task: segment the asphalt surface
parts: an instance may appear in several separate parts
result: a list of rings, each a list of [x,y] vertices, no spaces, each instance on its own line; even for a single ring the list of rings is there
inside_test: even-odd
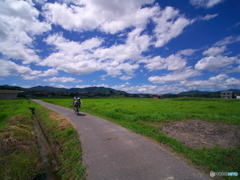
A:
[[[58,106],[38,100],[33,100],[36,102],[66,117],[75,125],[80,136],[83,154],[83,165],[87,166],[87,179],[90,180],[199,180],[210,179],[210,176],[205,175],[187,164],[181,159],[164,150],[161,145],[128,130],[120,126],[98,117],[83,112],[82,115],[78,116],[74,114],[73,110]]]

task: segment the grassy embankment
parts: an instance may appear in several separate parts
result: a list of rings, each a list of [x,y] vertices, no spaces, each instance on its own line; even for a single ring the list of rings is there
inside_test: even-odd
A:
[[[206,172],[212,171],[219,172],[239,172],[240,168],[240,147],[231,149],[223,149],[219,147],[209,148],[200,148],[196,149],[185,146],[180,142],[163,134],[160,129],[169,121],[193,119],[234,124],[240,126],[240,113],[239,109],[240,105],[240,100],[234,100],[214,99],[194,98],[166,99],[162,100],[131,98],[114,99],[108,98],[103,99],[99,98],[100,99],[83,99],[82,111],[97,115],[112,121],[125,127],[133,131],[153,139],[160,143],[166,144],[176,153],[188,159],[192,162],[201,167],[206,168]],[[71,99],[44,99],[48,102],[69,108],[72,108]],[[231,179],[231,177],[226,177],[226,179]]]
[[[0,175],[1,179],[32,179],[37,175],[42,173],[41,170],[42,165],[40,161],[39,153],[36,136],[36,133],[34,129],[34,119],[29,107],[35,107],[35,111],[39,116],[40,119],[44,121],[45,126],[48,132],[49,138],[57,151],[59,164],[60,165],[58,175],[63,179],[83,179],[85,168],[81,164],[81,148],[78,135],[73,126],[68,121],[57,114],[31,101],[24,99],[19,100],[0,100],[0,147],[1,145],[0,154]]]

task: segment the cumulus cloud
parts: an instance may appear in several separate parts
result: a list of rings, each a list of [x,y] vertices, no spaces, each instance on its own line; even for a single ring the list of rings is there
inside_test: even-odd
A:
[[[116,85],[110,88],[121,90],[124,91],[131,93],[137,93],[154,94],[172,93],[177,93],[181,92],[186,91],[186,89],[178,86],[172,85],[165,85],[161,86],[145,84],[136,86],[132,86],[126,83],[121,85]]]
[[[191,77],[193,77],[201,75],[201,72],[198,71],[193,69],[190,67],[186,67],[186,68],[180,71],[174,71],[174,72],[164,76],[152,76],[148,78],[149,81],[153,83],[166,84],[164,83],[178,82],[183,81]]]
[[[58,71],[55,69],[49,69],[43,72],[43,73],[38,76],[42,77],[53,76],[58,74]]]
[[[0,76],[5,77],[9,76],[20,75],[24,79],[28,79],[30,80],[38,78],[38,75],[41,74],[41,71],[33,70],[29,67],[21,65],[19,65],[11,61],[4,60],[0,60]]]
[[[157,56],[146,60],[141,61],[146,63],[145,68],[149,69],[150,71],[157,70],[167,69],[168,70],[178,70],[184,68],[186,64],[186,59],[183,59],[182,57],[175,55],[170,55],[170,56],[166,58],[162,58],[161,56]]]
[[[68,30],[80,31],[87,30],[92,30],[98,28],[104,32],[113,34],[132,26],[143,26],[151,16],[153,16],[156,7],[150,7],[140,8],[145,4],[150,4],[154,2],[153,0],[148,1],[146,0],[137,0],[129,1],[125,0],[119,1],[115,1],[101,0],[97,1],[91,0],[86,0],[84,1],[78,1],[76,2],[72,1],[73,4],[69,5],[65,3],[47,3],[44,8],[45,12],[45,16],[48,21],[52,23],[60,25],[64,28]],[[68,3],[71,1],[64,1]],[[64,12],[64,14],[61,13]]]
[[[204,51],[202,54],[206,56],[198,61],[195,65],[195,69],[200,70],[208,70],[212,71],[217,70],[221,70],[225,69],[225,73],[227,73],[236,72],[238,68],[234,67],[239,61],[239,55],[233,56],[231,57],[227,54],[224,52],[227,50],[227,46],[233,43],[240,41],[240,36],[230,36],[220,40],[215,43],[214,43],[213,47],[210,48]],[[229,70],[230,67],[233,70]]]
[[[58,71],[54,69],[49,69],[45,71],[41,71],[33,70],[29,67],[28,66],[20,65],[8,60],[0,60],[0,73],[1,71],[0,77],[16,76],[20,76],[25,80],[32,80],[37,79],[41,77],[44,77],[56,75],[58,74]]]
[[[90,0],[86,1],[80,1],[77,3],[69,5],[62,3],[47,3],[44,8],[45,10],[45,18],[50,22],[59,25],[68,30],[80,31],[84,31],[97,29],[101,31],[106,33],[115,34],[128,28],[144,28],[148,24],[150,20],[153,20],[156,25],[154,31],[157,41],[153,43],[156,47],[160,47],[164,45],[172,39],[175,38],[182,33],[185,27],[194,22],[194,20],[188,19],[181,15],[179,11],[169,6],[164,9],[160,9],[158,4],[143,8],[142,6],[146,4],[152,4],[154,1],[139,0],[135,0],[124,2],[127,0],[119,1],[110,1],[105,0],[97,1]],[[66,12],[63,14],[60,12]]]
[[[92,57],[93,49],[97,47],[101,44],[102,40],[97,38],[92,38],[85,41],[81,43],[70,41],[66,39],[60,34],[57,34],[50,36],[45,40],[49,45],[53,45],[55,47],[56,51],[50,55],[45,59],[39,63],[39,65],[48,66],[56,68],[59,70],[62,70],[71,74],[86,74],[99,70],[99,66],[100,64]]]
[[[146,63],[145,68],[149,69],[151,71],[155,70],[159,70],[166,69],[171,71],[176,70],[180,70],[186,67],[187,61],[186,56],[190,56],[196,51],[192,49],[185,49],[187,50],[182,50],[176,53],[164,58],[160,56],[157,56],[155,57],[142,60],[141,61],[141,62]]]
[[[76,80],[75,78],[69,77],[52,77],[54,78],[45,79],[42,81],[55,82],[59,82],[64,83],[71,82],[76,83],[83,82],[80,80]]]
[[[80,75],[81,74],[88,74],[97,71],[102,70],[106,71],[108,75],[114,76],[118,76],[123,75],[123,71],[126,75],[121,77],[123,79],[130,78],[134,74],[134,70],[138,68],[139,66],[137,62],[137,59],[141,58],[141,53],[147,49],[150,42],[150,39],[148,35],[140,35],[143,29],[137,28],[130,32],[129,31],[128,37],[125,44],[115,44],[109,47],[102,47],[101,45],[104,41],[103,39],[95,38],[88,39],[80,43],[78,42],[70,41],[66,39],[60,34],[56,34],[48,37],[44,40],[50,45],[54,45],[55,51],[45,59],[38,64],[40,65],[53,67],[58,70],[62,70],[68,73]]]
[[[240,73],[240,65],[236,67],[231,69],[232,70],[227,71],[227,73]]]
[[[240,88],[240,79],[233,78],[228,76],[229,75],[223,74],[219,74],[219,75],[211,77],[207,80],[202,80],[184,81],[180,83],[183,85],[189,87],[193,87],[197,89],[200,88],[217,89],[215,88],[221,89],[238,88]]]
[[[10,58],[23,60],[23,63],[38,62],[39,58],[35,51],[33,47],[34,36],[41,34],[51,29],[51,26],[47,23],[38,21],[39,11],[35,8],[33,3],[25,1],[20,1],[9,0],[7,1],[0,1],[0,51],[5,57]]]
[[[211,56],[203,58],[199,61],[197,63],[195,66],[196,69],[199,70],[217,70],[217,69],[225,67],[234,63],[237,59],[236,57],[230,57],[218,55],[219,56]]]
[[[196,7],[199,7],[210,8],[218,4],[223,2],[225,0],[190,0],[190,4],[191,4]]]
[[[203,56],[204,55],[212,56],[219,55],[225,51],[226,50],[226,46],[221,46],[223,47],[212,47],[207,50],[203,52]]]
[[[176,37],[182,33],[185,27],[194,22],[194,20],[190,20],[181,15],[178,10],[177,10],[172,7],[169,6],[160,12],[158,16],[153,18],[153,19],[156,24],[156,26],[154,30],[155,35],[157,39],[156,43],[155,44],[156,47],[161,47],[171,40],[172,39]]]

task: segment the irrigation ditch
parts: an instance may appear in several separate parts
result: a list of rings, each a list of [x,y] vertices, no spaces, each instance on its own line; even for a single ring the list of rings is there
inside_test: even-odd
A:
[[[34,121],[34,128],[36,133],[38,146],[40,159],[41,163],[41,171],[31,180],[58,180],[62,179],[57,175],[57,173],[60,169],[60,162],[57,154],[55,145],[53,144],[44,124],[39,117],[35,111],[35,108],[32,107],[28,109],[30,109],[33,115]]]

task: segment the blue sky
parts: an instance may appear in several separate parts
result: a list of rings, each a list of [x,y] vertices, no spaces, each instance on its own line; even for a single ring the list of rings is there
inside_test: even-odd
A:
[[[138,0],[65,0],[57,1],[37,0],[0,0],[0,84],[14,85],[24,87],[30,87],[39,85],[70,88],[96,86],[103,86],[125,91],[131,93],[177,93],[194,89],[211,91],[224,90],[232,88],[240,88],[240,0],[234,0]]]

